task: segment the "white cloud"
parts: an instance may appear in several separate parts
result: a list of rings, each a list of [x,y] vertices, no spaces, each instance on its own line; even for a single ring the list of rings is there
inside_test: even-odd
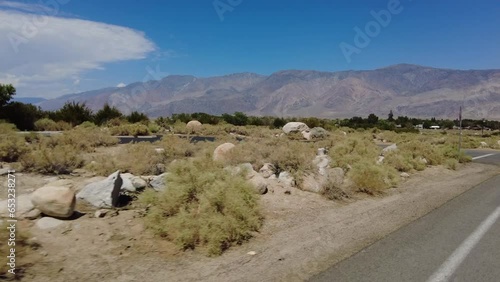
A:
[[[116,87],[121,88],[125,87],[127,85],[124,83],[118,83],[120,84],[116,85]]]
[[[0,1],[0,38],[7,39],[0,46],[0,83],[13,83],[18,89],[18,94],[25,96],[36,96],[53,97],[68,93],[68,89],[74,89],[86,72],[98,69],[103,69],[105,64],[115,62],[130,60],[143,59],[150,53],[156,50],[156,45],[141,32],[125,27],[73,18],[58,17],[58,10],[36,5],[30,5],[8,1]]]

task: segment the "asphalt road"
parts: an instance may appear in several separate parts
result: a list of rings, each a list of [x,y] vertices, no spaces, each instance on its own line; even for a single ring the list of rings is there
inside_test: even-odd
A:
[[[334,265],[326,271],[314,277],[309,281],[368,281],[372,282],[381,281],[387,282],[396,281],[421,281],[425,282],[444,281],[500,281],[500,174],[482,183],[423,217],[398,230],[349,258]],[[466,150],[473,157],[475,162],[500,165],[500,151],[486,150]]]

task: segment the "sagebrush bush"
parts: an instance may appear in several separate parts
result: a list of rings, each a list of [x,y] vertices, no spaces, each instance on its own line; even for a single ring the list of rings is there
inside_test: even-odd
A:
[[[140,123],[135,123],[133,124],[124,124],[116,126],[110,127],[109,129],[110,133],[114,136],[145,136],[150,135],[150,132],[148,126],[144,124]]]
[[[0,161],[9,162],[15,162],[24,155],[29,152],[29,148],[26,144],[24,137],[20,135],[13,130],[12,126],[6,125],[5,124],[1,126],[5,129],[0,135]]]
[[[81,152],[70,145],[60,145],[52,146],[48,145],[44,142],[41,142],[36,149],[22,156],[20,159],[21,164],[24,170],[46,174],[66,174],[70,173],[75,169],[83,167],[84,161],[81,155]]]
[[[198,152],[201,146],[196,144],[191,143],[187,138],[183,138],[173,135],[165,135],[160,142],[155,143],[155,145],[163,149],[162,154],[165,160],[170,161],[180,158],[190,157],[194,156],[196,152]]]
[[[56,122],[51,119],[47,118],[43,118],[38,120],[34,123],[35,129],[35,130],[40,131],[64,131],[69,130],[73,127],[68,123],[64,121],[60,121]]]
[[[87,165],[87,168],[99,175],[107,176],[117,170],[130,173],[137,175],[157,175],[164,172],[166,159],[162,153],[156,151],[154,146],[147,142],[141,142],[139,143],[133,143],[124,145],[119,154],[111,158],[108,156],[97,156],[93,158],[93,162]]]
[[[45,137],[44,144],[48,146],[53,147],[57,145],[66,145],[74,147],[77,151],[84,152],[92,152],[98,147],[105,147],[114,145],[118,143],[118,138],[111,136],[109,132],[99,128],[95,127],[79,127],[72,130],[64,132],[63,134],[49,137]]]
[[[399,181],[399,177],[395,169],[391,167],[384,165],[378,165],[370,161],[364,160],[353,165],[351,170],[348,173],[349,178],[353,181],[358,191],[367,193],[371,195],[379,193],[383,191],[388,188],[395,187]]]
[[[172,241],[182,249],[192,249],[200,247],[209,255],[219,255],[234,244],[240,244],[252,237],[252,232],[258,231],[262,224],[262,220],[257,197],[254,193],[252,188],[241,175],[232,175],[219,164],[214,162],[209,158],[200,158],[196,159],[178,161],[171,166],[167,180],[167,189],[156,196],[151,196],[152,190],[140,196],[140,202],[150,206],[149,211],[145,218],[145,225],[157,234]]]
[[[380,153],[380,149],[371,139],[368,135],[358,136],[354,136],[348,135],[335,143],[329,150],[329,154],[332,159],[332,166],[340,167],[346,170],[351,166],[360,161],[365,160],[369,160],[375,163]]]

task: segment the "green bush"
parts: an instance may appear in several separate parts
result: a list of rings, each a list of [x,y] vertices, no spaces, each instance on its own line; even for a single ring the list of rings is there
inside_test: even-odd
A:
[[[60,121],[56,122],[51,119],[47,118],[43,118],[38,120],[34,123],[35,129],[35,130],[40,131],[62,131],[69,130],[73,127],[70,124],[64,121]]]
[[[258,231],[262,224],[262,220],[257,197],[250,186],[241,175],[233,176],[220,165],[207,158],[187,160],[178,161],[170,167],[170,173],[167,178],[168,188],[156,196],[151,196],[152,191],[146,192],[140,196],[140,202],[151,207],[145,219],[146,226],[157,234],[172,241],[182,249],[202,248],[208,255],[219,255],[234,244],[240,244],[252,237],[252,232]]]

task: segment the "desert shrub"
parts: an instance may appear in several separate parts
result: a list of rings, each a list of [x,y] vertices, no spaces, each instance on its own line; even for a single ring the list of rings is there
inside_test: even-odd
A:
[[[157,152],[152,144],[145,142],[138,143],[126,144],[122,149],[120,153],[112,158],[108,156],[97,156],[93,158],[93,162],[87,165],[87,168],[99,175],[106,176],[117,170],[119,170],[137,175],[155,175],[163,173],[165,169],[165,159],[162,153]]]
[[[422,158],[426,159],[429,165],[437,165],[441,164],[444,160],[443,154],[439,151],[438,147],[429,143],[416,140],[410,140],[412,141],[405,142],[398,145],[398,149],[403,154],[408,154],[414,159]]]
[[[110,135],[109,132],[96,127],[91,127],[87,128],[83,127],[79,127],[72,130],[67,131],[60,135],[49,137],[51,140],[47,140],[45,144],[49,146],[62,145],[66,145],[74,147],[77,151],[86,152],[92,152],[98,147],[104,147],[114,145],[118,143],[118,139]]]
[[[64,121],[60,121],[56,122],[51,119],[47,118],[43,118],[38,120],[34,123],[35,129],[35,130],[40,131],[62,131],[69,130],[73,127],[70,124]]]
[[[13,131],[8,131],[5,133],[0,133],[0,161],[10,162],[14,162],[24,155],[29,152],[29,148],[26,144],[24,137]],[[7,129],[12,127],[2,125]]]
[[[146,125],[139,123],[136,123],[132,124],[125,124],[117,126],[111,127],[109,129],[111,135],[116,136],[145,136],[150,135],[149,129]]]
[[[97,127],[96,124],[90,121],[86,121],[84,122],[77,127],[81,128],[92,129]]]
[[[361,136],[353,136],[349,135],[341,139],[336,142],[329,150],[329,154],[332,159],[332,166],[342,167],[343,169],[347,169],[354,164],[362,160],[369,160],[375,163],[380,153],[380,149],[371,139],[369,135]]]
[[[472,161],[472,157],[468,155],[466,155],[464,151],[458,151],[456,147],[446,145],[440,147],[440,150],[444,157],[450,159],[454,159],[458,161],[460,163],[466,163]]]
[[[408,172],[414,169],[420,170],[415,167],[417,164],[410,156],[409,154],[403,154],[399,151],[392,151],[385,154],[384,163],[394,168],[399,171],[404,172]],[[422,166],[419,166],[419,168],[422,168]],[[424,164],[423,168],[425,168]]]
[[[162,138],[162,140],[155,144],[165,150],[161,154],[166,161],[171,161],[175,159],[181,158],[190,157],[194,156],[197,151],[199,151],[201,146],[190,143],[188,139],[179,137],[174,135],[167,135]]]
[[[311,143],[288,141],[289,142],[283,141],[285,142],[278,142],[275,144],[271,144],[271,152],[269,156],[269,162],[273,164],[277,167],[278,171],[287,171],[292,173],[301,172],[307,172],[313,169],[312,161],[316,155],[316,151],[315,146]]]
[[[332,179],[328,179],[324,186],[323,185],[323,190],[321,194],[325,197],[330,200],[341,200],[347,198],[349,198],[349,194],[346,193],[342,188],[337,186]]]
[[[43,119],[38,120],[34,123],[35,129],[35,130],[40,131],[57,131],[57,123],[51,119],[47,118],[43,118]]]
[[[18,131],[15,125],[11,123],[4,122],[3,120],[0,120],[0,133],[10,133]]]
[[[155,192],[145,193],[139,197],[142,203],[150,206],[149,211],[145,218],[145,223],[147,227],[157,234],[172,241],[182,249],[192,249],[200,247],[209,255],[219,255],[232,245],[242,243],[251,237],[253,232],[258,231],[262,223],[262,218],[258,204],[258,199],[250,186],[241,175],[232,175],[223,169],[223,167],[207,158],[179,161],[171,166],[170,172],[167,178],[168,188],[155,197],[147,194]]]
[[[9,274],[8,271],[11,268],[6,264],[10,261],[7,257],[10,253],[10,249],[14,247],[7,244],[7,240],[10,236],[10,232],[8,228],[8,223],[4,222],[3,224],[0,224],[0,238],[5,241],[0,244],[0,253],[2,254],[0,257],[0,280],[12,278],[14,280],[21,280],[20,273],[22,273],[24,269],[30,265],[23,263],[23,258],[28,256],[29,251],[33,248],[37,247],[37,244],[29,242],[30,234],[23,228],[19,228],[19,224],[16,228],[16,238],[15,242],[16,258],[16,268],[15,275]]]
[[[364,160],[356,163],[352,167],[348,174],[349,178],[352,180],[359,192],[364,192],[371,195],[379,193],[384,191],[385,189],[396,186],[399,180],[399,176],[394,168],[387,166],[374,164],[373,162]]]
[[[69,145],[57,145],[53,146],[43,141],[38,144],[36,149],[22,156],[20,160],[23,170],[48,174],[66,174],[71,173],[75,168],[80,168],[84,165],[84,161],[79,151],[74,148],[76,147]]]
[[[451,159],[446,159],[445,163],[445,167],[452,170],[456,170],[459,162],[458,161],[457,159],[453,159],[449,158]]]
[[[148,126],[148,128],[149,132],[153,133],[157,133],[162,129],[158,124],[154,123],[150,123]]]

